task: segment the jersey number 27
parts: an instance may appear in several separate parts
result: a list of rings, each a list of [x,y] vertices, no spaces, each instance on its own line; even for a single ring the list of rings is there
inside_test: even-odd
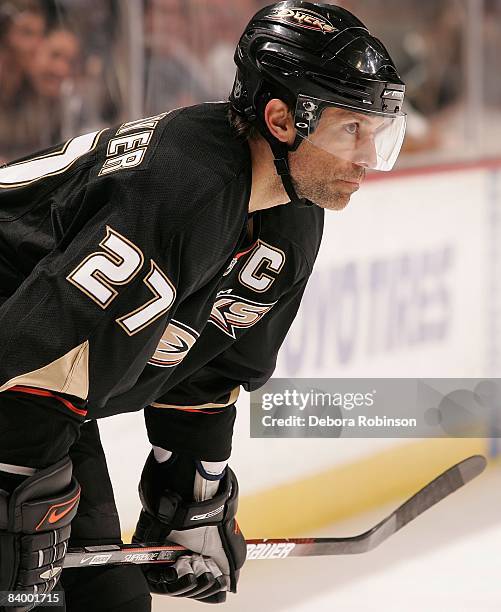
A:
[[[81,290],[103,309],[107,308],[119,293],[114,286],[126,285],[132,281],[144,265],[144,256],[139,248],[111,227],[107,226],[105,238],[99,243],[103,250],[90,254],[67,276],[67,280]],[[150,269],[143,281],[151,291],[154,297],[146,303],[116,320],[126,333],[131,336],[137,333],[155,321],[171,308],[176,296],[176,290],[173,284],[153,260],[150,260]]]

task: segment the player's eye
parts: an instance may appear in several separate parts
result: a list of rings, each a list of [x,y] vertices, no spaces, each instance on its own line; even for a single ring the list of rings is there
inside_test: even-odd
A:
[[[359,133],[360,129],[360,124],[357,122],[351,122],[344,125],[344,129],[351,135],[356,135]]]

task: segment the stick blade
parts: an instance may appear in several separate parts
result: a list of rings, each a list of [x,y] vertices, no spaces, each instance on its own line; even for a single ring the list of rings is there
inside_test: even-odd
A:
[[[481,455],[474,455],[457,464],[457,466],[460,471],[465,484],[470,481],[474,479],[484,471],[487,465],[487,461],[485,457]]]
[[[478,454],[465,459],[448,469],[433,480],[405,502],[388,517],[367,533],[362,535],[360,543],[366,551],[370,551],[410,522],[481,474],[484,470],[487,464],[486,458]],[[362,545],[363,541],[366,546]]]
[[[344,538],[320,539],[316,540],[316,544],[310,554],[318,555],[331,554],[338,555],[366,553],[372,550],[427,510],[459,489],[482,473],[487,465],[485,457],[477,454],[461,461],[448,469],[422,488],[392,513],[372,528],[365,532],[356,536]]]

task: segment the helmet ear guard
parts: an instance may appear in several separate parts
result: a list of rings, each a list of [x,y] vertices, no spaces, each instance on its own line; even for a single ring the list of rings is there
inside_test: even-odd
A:
[[[313,203],[299,197],[294,187],[290,173],[288,158],[289,151],[296,151],[303,139],[297,132],[294,142],[290,145],[279,140],[271,134],[266,124],[264,116],[264,110],[269,101],[275,97],[284,101],[289,107],[292,117],[294,117],[294,111],[283,97],[278,93],[274,93],[269,89],[262,92],[256,104],[256,119],[258,128],[261,134],[267,141],[272,151],[274,158],[274,163],[276,170],[282,181],[285,190],[293,205],[299,207],[310,207]]]

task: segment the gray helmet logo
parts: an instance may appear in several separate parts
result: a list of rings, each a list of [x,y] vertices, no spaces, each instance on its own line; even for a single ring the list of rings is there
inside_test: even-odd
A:
[[[235,82],[233,91],[233,95],[235,99],[236,99],[240,98],[242,91],[242,84],[237,75]]]
[[[290,8],[275,8],[270,15],[265,16],[271,19],[275,19],[279,21],[300,27],[312,30],[316,30],[323,33],[332,33],[338,30],[325,18],[316,12],[306,9],[292,7]]]

